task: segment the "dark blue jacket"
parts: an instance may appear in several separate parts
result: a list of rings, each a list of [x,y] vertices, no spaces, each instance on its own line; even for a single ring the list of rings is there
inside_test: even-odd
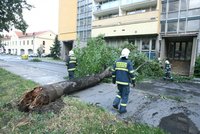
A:
[[[68,58],[67,56],[66,65],[68,67],[68,71],[74,71],[76,68],[77,64],[77,60],[75,56],[69,56]]]
[[[112,77],[114,81],[114,83],[116,83],[122,85],[129,85],[129,83],[133,83],[135,79],[133,65],[131,61],[123,57],[119,59],[118,59],[113,66],[112,73]]]

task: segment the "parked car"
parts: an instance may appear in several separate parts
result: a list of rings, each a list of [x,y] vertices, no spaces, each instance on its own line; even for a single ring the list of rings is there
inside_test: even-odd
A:
[[[41,57],[46,57],[46,55],[47,54],[43,53],[42,52]]]
[[[38,54],[34,53],[33,54],[29,54],[29,57],[38,57]]]
[[[21,54],[21,59],[26,60],[28,60],[28,55],[24,54],[22,56]]]

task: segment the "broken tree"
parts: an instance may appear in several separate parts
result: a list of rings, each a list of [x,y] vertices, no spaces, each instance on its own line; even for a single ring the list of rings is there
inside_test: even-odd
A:
[[[45,85],[36,87],[32,90],[24,94],[18,105],[20,111],[25,111],[27,112],[34,109],[35,108],[44,105],[49,104],[49,103],[54,101],[62,96],[62,95],[69,94],[76,91],[82,90],[86,88],[91,87],[97,84],[102,80],[107,77],[111,77],[111,70],[110,72],[108,67],[106,70],[99,74],[88,76],[79,79],[75,79],[70,81],[65,81],[53,84]]]

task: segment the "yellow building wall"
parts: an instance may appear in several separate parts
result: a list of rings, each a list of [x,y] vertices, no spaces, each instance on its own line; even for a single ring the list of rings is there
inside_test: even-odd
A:
[[[108,37],[109,36],[116,36],[135,35],[156,34],[159,34],[159,27],[160,21],[159,16],[159,12],[158,10],[156,11],[148,12],[144,13],[140,13],[131,15],[122,16],[108,19],[100,20],[93,21],[92,24],[93,29],[92,30],[92,37],[95,37],[99,35],[99,34],[103,34]]]
[[[58,29],[58,38],[60,41],[75,40],[76,38],[76,34],[77,18],[77,0],[59,0],[59,21],[58,26],[59,24]]]

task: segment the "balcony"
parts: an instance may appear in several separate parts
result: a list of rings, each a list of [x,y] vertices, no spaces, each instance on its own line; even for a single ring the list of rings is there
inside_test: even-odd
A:
[[[94,10],[93,14],[98,17],[101,16],[102,16],[110,14],[114,14],[119,12],[119,1],[112,1],[114,2],[110,2],[99,5],[96,5],[94,8]]]
[[[100,20],[96,20],[92,22],[92,37],[95,37],[99,35],[99,34],[103,34],[106,36],[104,37],[115,36],[120,36],[137,35],[154,34],[158,34],[159,30],[159,22],[160,24],[159,15],[159,11],[150,11],[152,12],[147,12],[130,15],[120,16],[119,17],[111,18]]]
[[[100,3],[98,2],[103,2],[107,0],[94,0],[94,1]]]
[[[122,0],[121,3],[121,9],[125,11],[127,11],[135,9],[149,7],[158,5],[157,4],[157,0]]]

